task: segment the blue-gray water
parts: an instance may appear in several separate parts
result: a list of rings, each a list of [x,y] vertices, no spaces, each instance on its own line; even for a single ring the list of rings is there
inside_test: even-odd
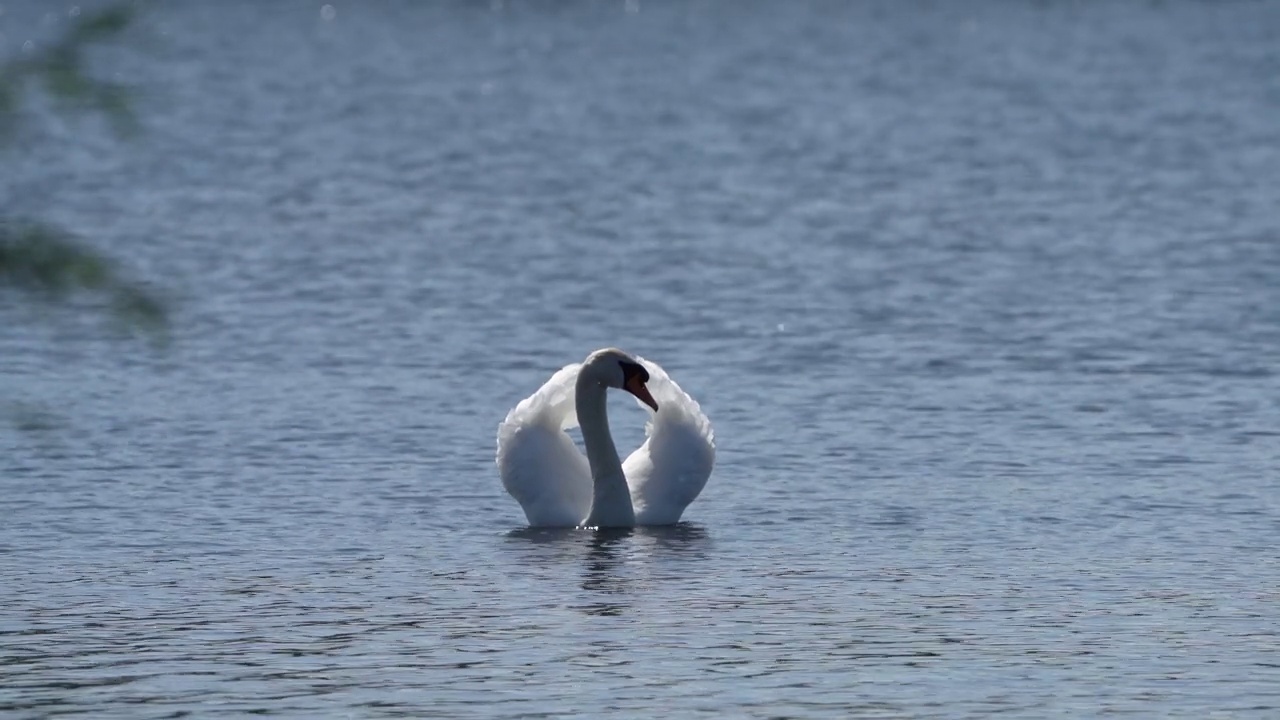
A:
[[[22,417],[0,427],[0,715],[115,717],[749,717],[1278,717],[1280,709],[1280,44],[1280,4],[1265,2],[640,2],[468,3],[169,2],[153,4],[125,47],[94,53],[92,68],[136,87],[144,133],[122,143],[100,124],[37,119],[1,154],[4,207],[67,225],[176,297],[173,345],[163,354],[119,340],[93,316],[34,310],[0,295],[0,400]],[[679,528],[608,535],[528,531],[492,466],[496,423],[559,366],[614,344],[659,362],[700,401],[717,428],[718,467]],[[11,57],[28,37],[54,36],[68,4],[6,2],[0,48]],[[614,398],[614,427],[624,446],[641,436],[642,412]]]

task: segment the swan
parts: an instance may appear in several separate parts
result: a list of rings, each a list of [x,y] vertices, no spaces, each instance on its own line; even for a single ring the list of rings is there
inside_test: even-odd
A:
[[[520,504],[531,527],[625,527],[676,524],[687,506],[700,494],[713,468],[715,452],[712,426],[697,404],[657,364],[613,347],[593,351],[582,363],[569,364],[554,374],[544,385],[510,411],[498,428],[496,461],[504,487]],[[605,397],[608,387],[626,390],[652,412],[643,445],[621,462],[608,426]],[[586,450],[585,457],[565,430],[579,425]]]

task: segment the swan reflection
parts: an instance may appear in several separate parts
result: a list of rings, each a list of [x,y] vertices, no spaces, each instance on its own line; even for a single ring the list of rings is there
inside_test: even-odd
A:
[[[617,598],[603,597],[582,607],[583,611],[592,615],[611,616],[620,615],[629,607],[628,596],[631,590],[632,581],[623,569],[625,554],[630,550],[628,541],[636,534],[633,528],[607,528],[593,531],[586,558],[586,564],[580,586],[583,590],[608,596],[621,596]]]
[[[704,527],[690,522],[667,526],[597,529],[547,528],[523,528],[508,532],[505,538],[533,551],[531,561],[537,565],[575,559],[583,562],[579,586],[587,595],[588,602],[579,608],[591,615],[619,615],[630,609],[634,601],[667,579],[683,575],[670,569],[671,562],[701,561],[706,558],[711,545],[710,535]]]

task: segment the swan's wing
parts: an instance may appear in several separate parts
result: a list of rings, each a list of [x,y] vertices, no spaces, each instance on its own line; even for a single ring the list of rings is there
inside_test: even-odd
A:
[[[575,384],[580,364],[571,364],[556,373],[541,388],[510,411],[498,430],[496,460],[504,487],[521,505],[531,527],[576,526],[589,514],[592,500],[592,482],[588,461],[564,430],[578,425],[574,404]]]
[[[638,525],[664,525],[678,522],[684,510],[699,494],[709,478],[715,459],[714,435],[710,422],[697,403],[686,393],[655,363],[637,357],[649,372],[650,379],[647,386],[660,408],[655,414],[650,409],[651,418],[646,428],[647,439],[643,445],[629,456],[623,465]]]

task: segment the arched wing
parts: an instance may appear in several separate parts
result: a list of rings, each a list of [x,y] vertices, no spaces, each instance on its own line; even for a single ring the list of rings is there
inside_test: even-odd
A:
[[[685,508],[699,495],[709,478],[715,459],[714,435],[710,422],[697,403],[686,393],[655,363],[638,358],[650,373],[649,389],[660,409],[655,413],[650,410],[651,418],[646,428],[647,441],[627,458],[623,465],[638,525],[666,525],[678,522]]]
[[[592,482],[588,461],[564,430],[578,425],[574,408],[574,388],[580,364],[572,364],[559,371],[535,393],[516,406],[499,426],[496,461],[504,487],[521,505],[531,527],[570,527],[578,525],[589,515],[592,497]]]

